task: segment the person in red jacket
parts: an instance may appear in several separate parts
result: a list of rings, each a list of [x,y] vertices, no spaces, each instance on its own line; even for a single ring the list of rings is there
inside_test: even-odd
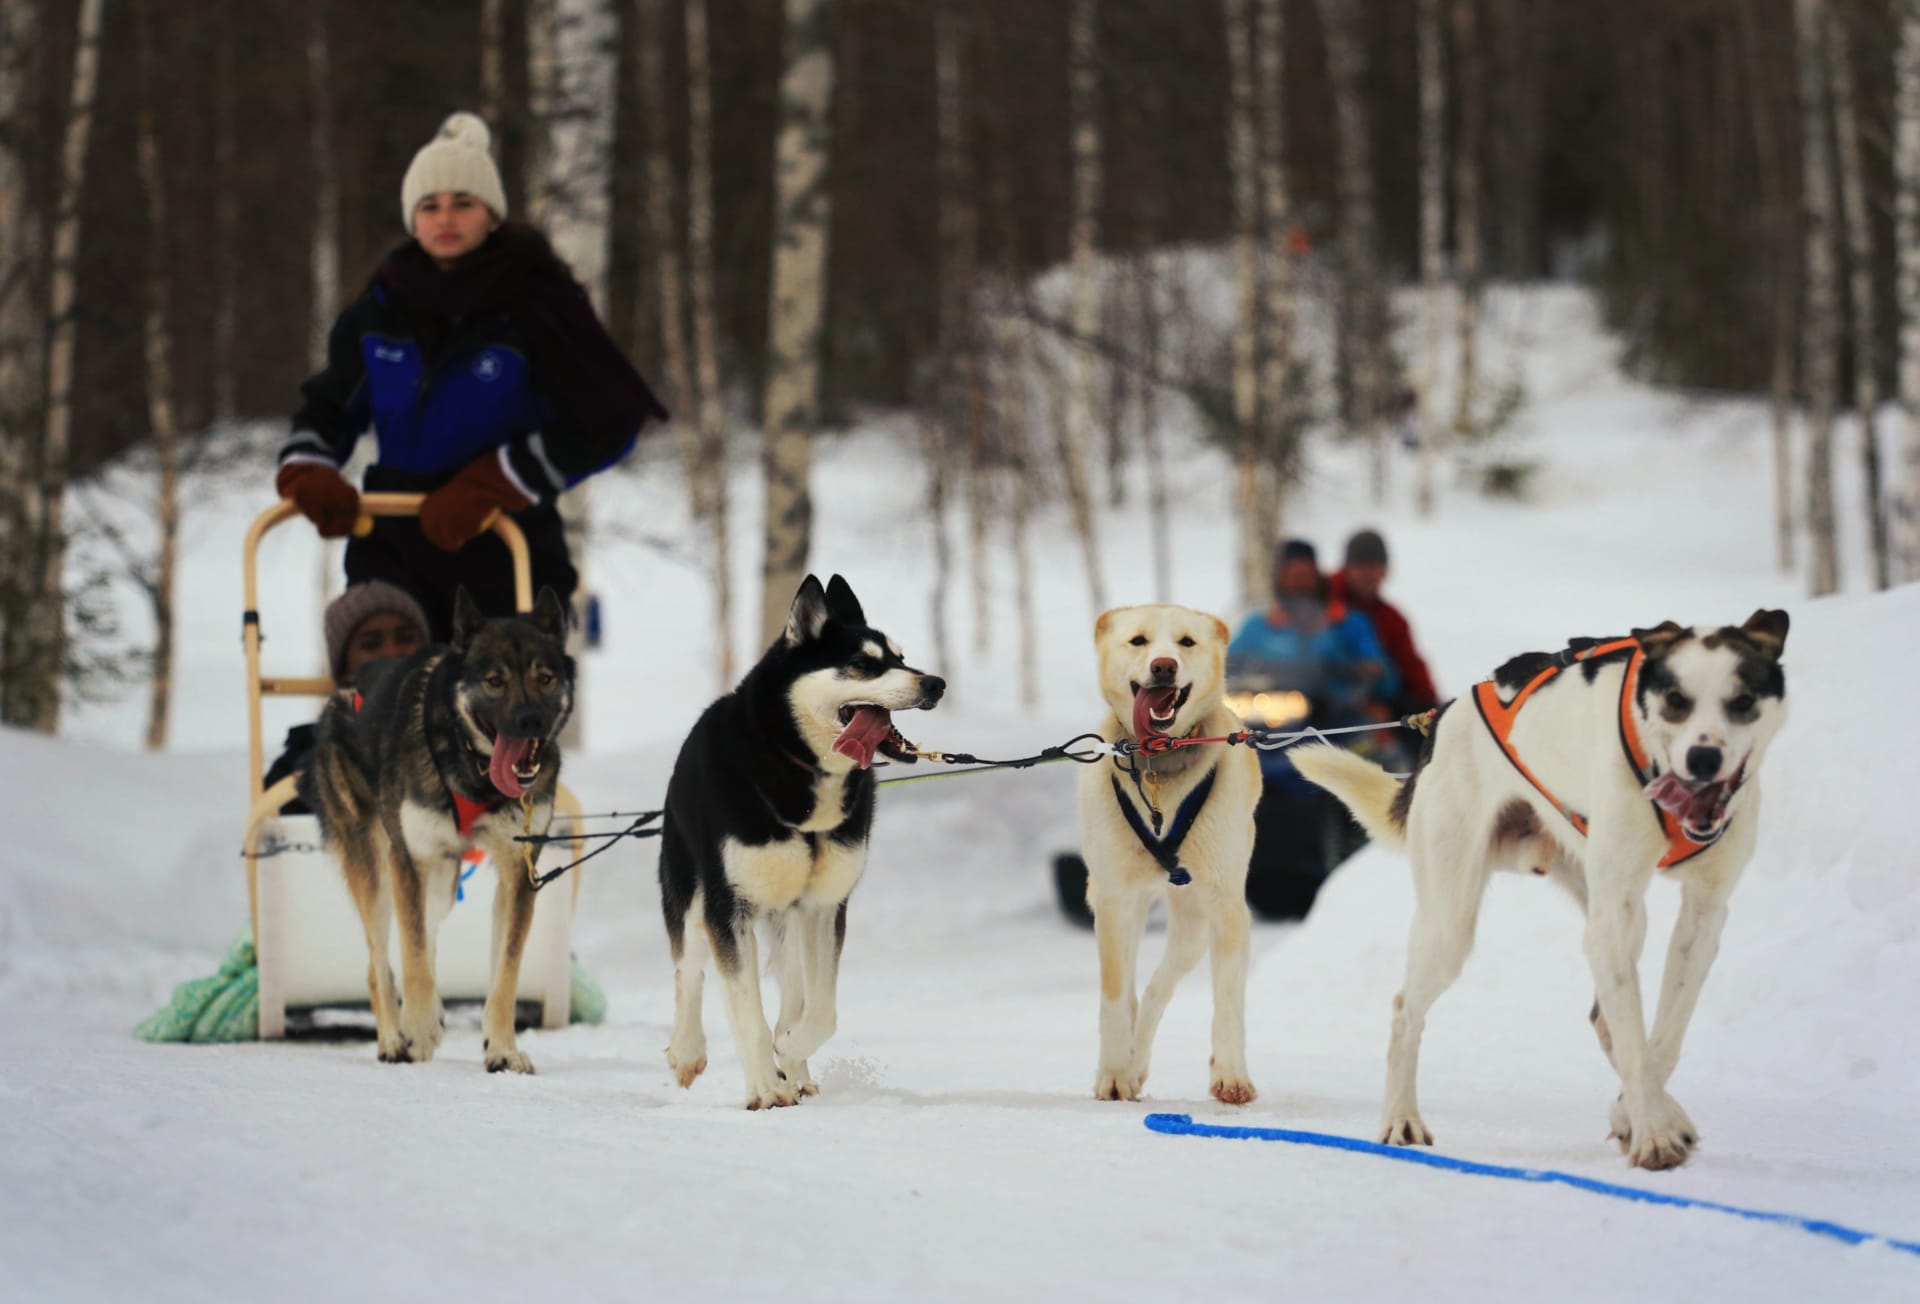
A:
[[[1381,644],[1399,672],[1400,694],[1391,705],[1396,714],[1403,715],[1426,710],[1437,705],[1439,696],[1429,668],[1416,647],[1409,622],[1397,608],[1382,597],[1381,588],[1388,571],[1388,552],[1382,535],[1370,528],[1353,533],[1346,546],[1344,567],[1331,577],[1332,598],[1369,617]]]

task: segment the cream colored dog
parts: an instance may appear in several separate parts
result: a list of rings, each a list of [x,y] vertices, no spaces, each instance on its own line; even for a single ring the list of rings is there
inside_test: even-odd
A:
[[[1211,1094],[1223,1103],[1246,1104],[1255,1098],[1245,1055],[1245,1004],[1250,922],[1244,887],[1254,838],[1253,813],[1262,791],[1258,758],[1248,749],[1217,744],[1189,747],[1082,768],[1078,792],[1082,847],[1089,871],[1088,900],[1095,916],[1101,975],[1100,1052],[1094,1094],[1098,1100],[1136,1100],[1148,1075],[1153,1038],[1176,983],[1210,951],[1214,989]],[[1109,610],[1094,626],[1103,695],[1112,712],[1100,729],[1108,741],[1226,735],[1242,724],[1221,702],[1228,626],[1211,615],[1176,606],[1152,605]],[[1137,956],[1151,904],[1164,895],[1170,921],[1165,956],[1138,1000],[1134,989]]]

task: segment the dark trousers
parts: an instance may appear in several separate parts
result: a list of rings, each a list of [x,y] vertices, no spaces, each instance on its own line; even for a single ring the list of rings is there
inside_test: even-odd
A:
[[[432,641],[450,642],[455,591],[463,585],[486,616],[511,615],[515,610],[511,556],[503,542],[489,530],[451,554],[426,541],[413,517],[377,517],[371,534],[348,540],[344,566],[348,585],[376,578],[402,587],[421,603],[431,624]],[[551,504],[540,504],[513,515],[528,544],[533,596],[549,586],[569,608],[578,582],[558,512]],[[363,486],[369,492],[429,492],[450,478],[402,472],[376,465],[368,468]]]

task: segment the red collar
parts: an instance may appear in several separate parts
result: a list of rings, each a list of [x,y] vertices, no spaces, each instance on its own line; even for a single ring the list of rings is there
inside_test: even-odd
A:
[[[473,826],[478,818],[495,810],[502,804],[503,799],[497,797],[493,800],[481,802],[470,801],[457,792],[451,793],[455,806],[458,831],[463,838],[469,836]]]

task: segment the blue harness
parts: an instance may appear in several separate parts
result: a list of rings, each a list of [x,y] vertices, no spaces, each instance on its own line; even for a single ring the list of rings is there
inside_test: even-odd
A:
[[[1160,812],[1149,801],[1155,828],[1150,831],[1132,804],[1126,798],[1117,777],[1110,777],[1116,800],[1128,824],[1142,845],[1166,872],[1172,886],[1182,886],[1192,882],[1191,874],[1178,863],[1180,850],[1210,796],[1217,771],[1210,768],[1205,777],[1181,803],[1165,836],[1157,836],[1161,820]],[[1140,782],[1136,772],[1134,778],[1137,786]]]

